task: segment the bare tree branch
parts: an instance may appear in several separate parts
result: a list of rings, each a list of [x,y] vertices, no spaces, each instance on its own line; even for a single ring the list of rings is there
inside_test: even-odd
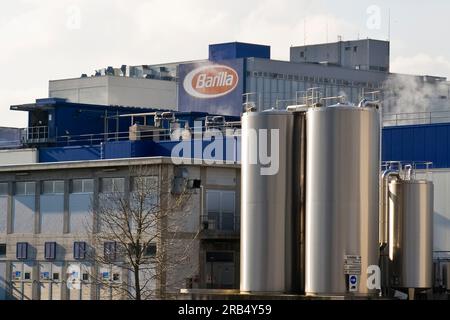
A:
[[[97,225],[89,226],[90,243],[92,247],[88,254],[89,259],[98,267],[111,269],[115,267],[125,271],[126,279],[115,280],[103,279],[98,271],[91,277],[96,284],[110,289],[118,295],[137,300],[146,299],[164,298],[165,289],[184,280],[167,277],[167,273],[179,267],[189,259],[190,250],[199,232],[187,239],[181,237],[186,217],[189,213],[187,205],[193,193],[186,188],[177,194],[173,194],[173,178],[168,178],[170,174],[160,174],[162,166],[157,167],[141,166],[129,166],[130,188],[101,193],[96,201],[92,200],[92,221],[97,221]],[[116,254],[106,254],[104,245],[108,242],[116,244]],[[156,246],[156,252],[147,252],[151,246]]]

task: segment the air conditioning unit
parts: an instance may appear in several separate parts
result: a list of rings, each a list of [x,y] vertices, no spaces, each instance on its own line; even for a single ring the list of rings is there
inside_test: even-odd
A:
[[[160,141],[164,134],[164,131],[157,128],[153,126],[147,126],[135,124],[134,125],[129,127],[129,140],[132,141],[147,140]]]

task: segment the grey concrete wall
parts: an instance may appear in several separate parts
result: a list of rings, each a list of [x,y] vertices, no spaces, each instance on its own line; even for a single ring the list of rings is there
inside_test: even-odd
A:
[[[92,104],[148,107],[170,109],[177,110],[177,83],[173,81],[167,81],[152,79],[122,77],[110,76],[102,76],[100,77],[93,77],[73,79],[64,79],[49,82],[49,97],[64,98],[68,99],[70,102]]]
[[[84,219],[92,220],[90,196],[99,196],[98,188],[102,177],[128,177],[128,165],[117,166],[114,171],[110,170],[106,171],[104,167],[71,169],[69,164],[62,164],[60,169],[55,168],[51,170],[29,170],[26,177],[17,176],[14,171],[0,172],[0,181],[9,182],[9,190],[10,196],[6,196],[3,205],[6,209],[7,224],[12,224],[11,233],[0,234],[0,243],[7,243],[7,256],[0,261],[6,265],[6,279],[11,280],[11,269],[7,265],[12,263],[23,268],[23,262],[16,261],[16,242],[29,242],[29,264],[32,264],[33,278],[37,281],[34,286],[27,282],[14,282],[14,286],[28,293],[33,292],[33,298],[39,298],[40,291],[47,295],[49,288],[45,286],[41,288],[39,282],[39,264],[46,264],[50,263],[63,264],[64,268],[74,262],[73,255],[73,241],[88,241],[88,237],[84,236],[79,233],[85,230]],[[180,247],[184,247],[188,243],[191,248],[189,264],[185,266],[175,275],[167,274],[167,276],[179,279],[171,287],[176,289],[184,286],[184,279],[199,276],[201,271],[205,269],[203,256],[199,248],[203,246],[202,237],[197,234],[200,230],[201,192],[193,191],[189,206],[189,214],[184,222],[182,231],[179,236]],[[187,166],[189,174],[189,179],[201,179],[206,189],[231,191],[238,190],[239,169],[229,169],[194,166]],[[26,180],[31,181],[36,181],[38,188],[43,180],[64,180],[66,184],[65,195],[40,195],[37,187],[37,195],[27,196],[13,196],[13,182]],[[71,179],[80,179],[91,178],[95,180],[94,190],[98,190],[92,195],[88,194],[69,194],[69,183]],[[44,255],[44,248],[45,242],[57,242],[56,258],[54,262],[46,261]],[[53,299],[60,296],[64,299],[91,296],[96,297],[94,291],[68,292],[62,288],[61,295],[52,296]],[[170,165],[162,165],[163,170],[159,171],[159,165],[155,165],[156,171],[163,173],[165,181],[171,181],[174,167]],[[222,249],[210,244],[208,248],[213,249]],[[227,242],[226,236],[221,242]],[[65,224],[66,232],[62,231]],[[234,237],[232,241],[237,242]]]

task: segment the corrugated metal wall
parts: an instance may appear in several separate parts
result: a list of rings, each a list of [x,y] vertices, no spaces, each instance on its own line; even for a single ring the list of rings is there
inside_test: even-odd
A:
[[[450,123],[448,124],[442,124],[420,125],[409,126],[387,127],[383,129],[383,146],[382,157],[384,161],[432,161],[434,168],[450,168]]]
[[[97,160],[101,159],[101,146],[75,146],[71,147],[59,147],[39,148],[39,162],[44,163],[54,162],[71,161],[80,161],[84,160],[86,161],[93,160]]]

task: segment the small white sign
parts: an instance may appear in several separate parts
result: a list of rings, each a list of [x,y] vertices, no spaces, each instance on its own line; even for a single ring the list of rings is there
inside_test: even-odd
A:
[[[361,256],[355,255],[345,255],[344,258],[344,274],[349,275],[361,275]]]

